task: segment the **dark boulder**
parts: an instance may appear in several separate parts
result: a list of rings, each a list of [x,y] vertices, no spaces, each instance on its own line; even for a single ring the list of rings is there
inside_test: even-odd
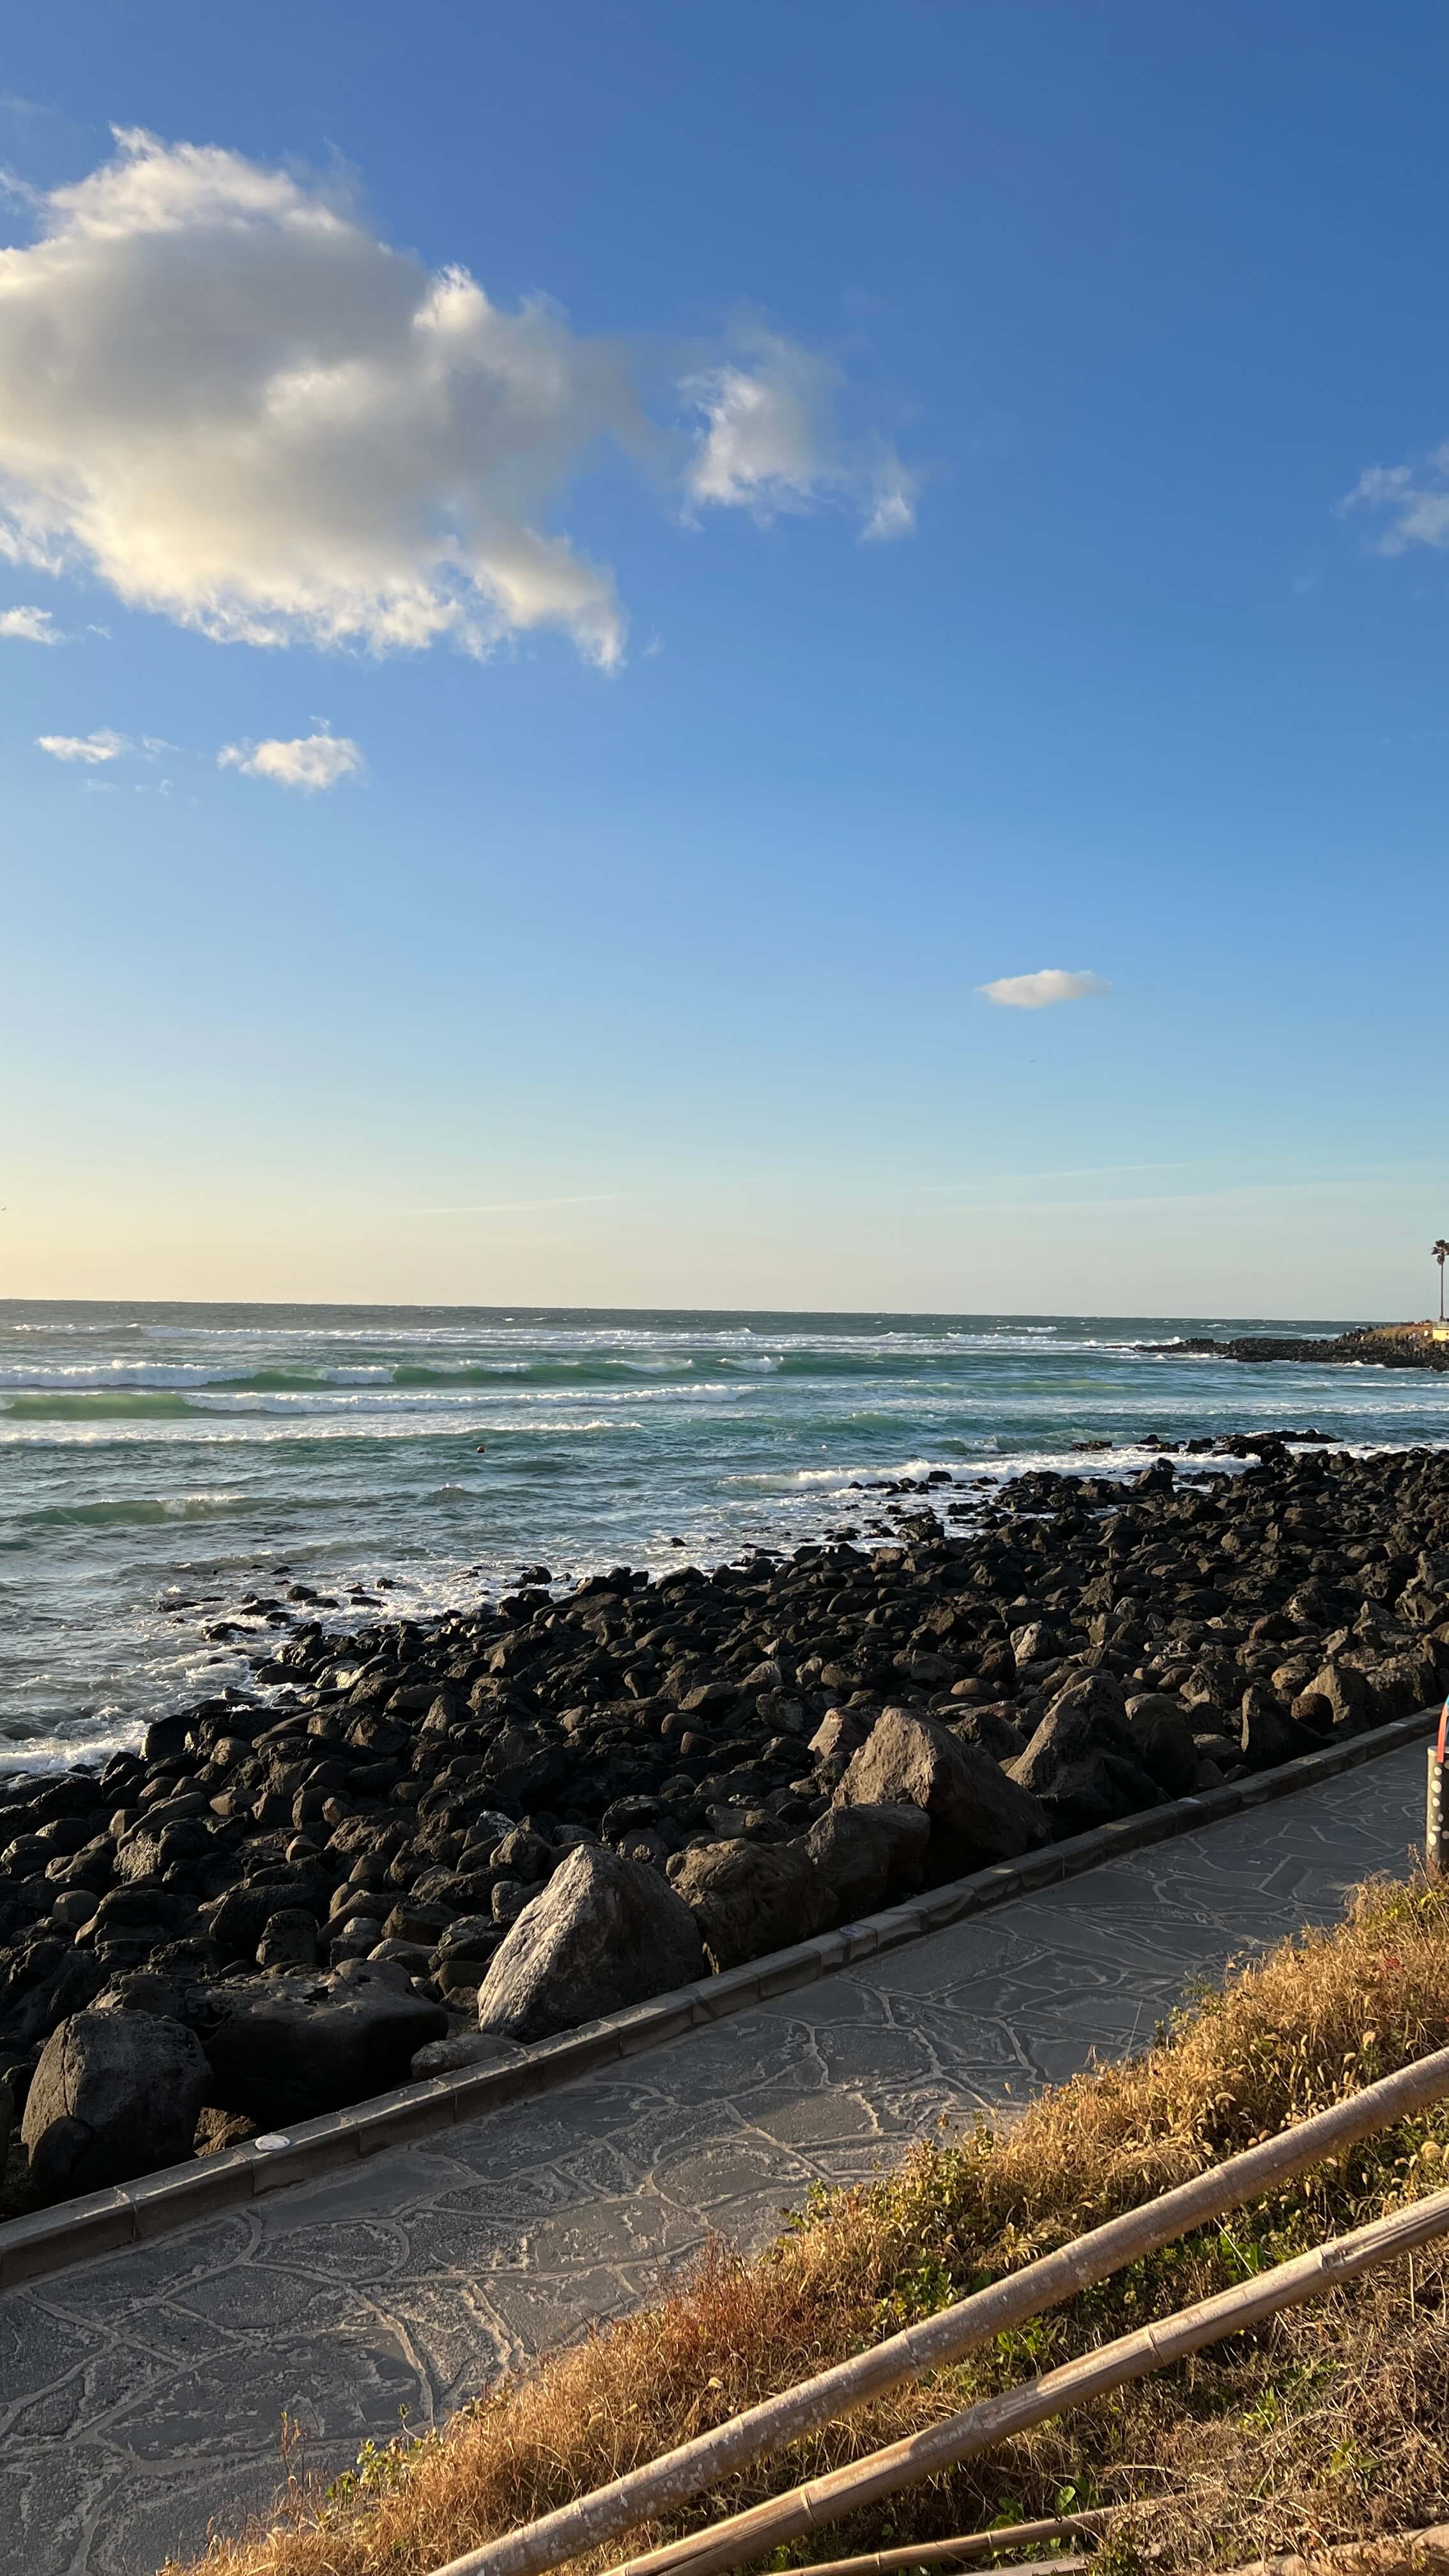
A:
[[[1150,1774],[1163,1794],[1172,1800],[1192,1793],[1202,1760],[1195,1741],[1192,1721],[1182,1704],[1166,1694],[1147,1692],[1128,1698],[1125,1711],[1134,1759]]]
[[[48,2200],[103,2189],[189,2158],[206,2079],[206,2063],[195,2035],[181,2024],[137,2011],[80,2011],[63,2022],[46,2042],[27,2095],[22,2132],[33,2178]]]
[[[776,1845],[740,1836],[691,1847],[673,1869],[672,1885],[696,1918],[710,1964],[717,1972],[809,1938],[835,1917],[836,1905],[803,1849],[791,1844]]]
[[[0,2039],[18,2051],[28,2050],[52,2033],[61,2021],[89,2006],[105,1980],[107,1970],[92,1950],[70,1948],[62,1943],[43,1940],[25,1946],[13,1965],[0,1975]]]
[[[1010,1766],[1011,1778],[1041,1800],[1057,1836],[1072,1836],[1161,1802],[1162,1791],[1136,1750],[1120,1682],[1107,1670],[1099,1669],[1073,1678],[1053,1701],[1019,1760]]]
[[[838,1806],[911,1803],[930,1818],[929,1875],[936,1882],[1014,1857],[1048,1840],[1048,1822],[1036,1797],[986,1753],[928,1715],[890,1707],[881,1713],[865,1745],[854,1755],[834,1797]]]
[[[282,1908],[269,1917],[257,1946],[256,1963],[263,1971],[315,1967],[318,1959],[319,1929],[315,1914],[301,1908]]]
[[[1350,1663],[1329,1660],[1318,1670],[1291,1704],[1291,1716],[1314,1731],[1330,1730],[1337,1736],[1359,1733],[1374,1723],[1379,1711],[1376,1696],[1364,1674]]]
[[[931,1827],[926,1813],[917,1806],[901,1803],[831,1807],[811,1828],[804,1841],[806,1855],[833,1899],[839,1918],[850,1919],[883,1904],[890,1895],[911,1891],[921,1883]]]
[[[1000,1764],[1016,1759],[1024,1750],[1029,1735],[1002,1704],[965,1705],[961,1713],[944,1718],[960,1741],[978,1747]]]
[[[1254,1770],[1275,1767],[1312,1750],[1317,1739],[1304,1727],[1297,1724],[1274,1694],[1258,1684],[1250,1684],[1242,1696],[1240,1742],[1243,1760]]]
[[[596,1844],[575,1847],[542,1890],[528,1902],[492,1959],[479,1994],[479,2027],[522,2041],[540,2039],[584,2021],[600,2018],[699,1978],[704,1968],[699,1926],[689,1907],[656,1869]]]
[[[205,2098],[214,2107],[245,2112],[270,2126],[299,2121],[357,2102],[407,2082],[416,2050],[447,2033],[447,2015],[441,2007],[415,1994],[396,1970],[353,1962],[352,1974],[309,1978],[235,1977],[205,1991],[204,2042],[210,2069]],[[193,2006],[200,2002],[202,1990],[193,1990]]]
[[[212,1904],[201,1909],[205,1933],[231,1956],[253,1958],[269,1920],[278,1913],[304,1911],[316,1917],[326,1917],[331,1893],[330,1881],[318,1872],[303,1869],[279,1871],[276,1876],[254,1878],[229,1889]]]

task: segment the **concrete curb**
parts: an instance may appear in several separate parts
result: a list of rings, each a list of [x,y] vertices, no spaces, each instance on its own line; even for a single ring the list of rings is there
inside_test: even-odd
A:
[[[1199,1796],[1173,1801],[934,1889],[909,1905],[895,1907],[520,2051],[512,2062],[453,2073],[399,2089],[292,2129],[284,2146],[265,2150],[252,2142],[0,2225],[0,2291],[157,2237],[274,2191],[354,2165],[371,2154],[473,2121],[768,2000],[1115,1858],[1295,1793],[1422,1740],[1438,1725],[1437,1707]]]

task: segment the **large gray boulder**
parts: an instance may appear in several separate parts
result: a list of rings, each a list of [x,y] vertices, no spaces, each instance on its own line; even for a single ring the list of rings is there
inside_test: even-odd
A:
[[[1241,1705],[1240,1746],[1243,1759],[1254,1769],[1274,1767],[1313,1750],[1317,1739],[1296,1723],[1271,1691],[1254,1682],[1245,1689]]]
[[[1429,1640],[1396,1654],[1365,1662],[1363,1668],[1379,1722],[1387,1722],[1428,1707],[1438,1695],[1439,1664]]]
[[[909,1891],[920,1886],[931,1827],[927,1816],[921,1808],[907,1803],[884,1803],[876,1805],[833,1806],[815,1822],[805,1840],[806,1855],[835,1902],[839,1918],[849,1919],[872,1910],[893,1893]]]
[[[571,1852],[540,1893],[526,1904],[493,1957],[479,1992],[479,2027],[529,2042],[610,2014],[697,1979],[705,1972],[699,1927],[692,1912],[662,1874],[649,1865],[599,1845],[581,1845]]]
[[[206,2081],[206,2061],[196,2036],[180,2023],[136,2011],[83,2011],[64,2020],[46,2042],[28,2092],[21,2131],[33,2178],[48,2200],[107,2188],[190,2157]]]
[[[1012,1766],[1013,1776],[1039,1796],[1050,1794],[1063,1767],[1090,1754],[1112,1754],[1124,1760],[1136,1759],[1122,1682],[1109,1670],[1099,1668],[1075,1673],[1051,1701],[1020,1758]]]
[[[315,1977],[238,1977],[192,1993],[196,2005],[204,1994],[208,2020],[203,2026],[210,2075],[205,2099],[212,2107],[243,2112],[272,2128],[340,2109],[411,2081],[412,2058],[421,2047],[448,2034],[448,2017],[442,2007],[414,1993],[406,1979],[362,1961],[332,1975]]]
[[[1058,1694],[1032,1736],[1023,1755],[1009,1766],[1012,1778],[1040,1801],[1057,1836],[1071,1836],[1161,1803],[1163,1790],[1139,1754],[1126,1714],[1124,1693],[1117,1677],[1100,1668],[1076,1676]]]
[[[1358,1733],[1374,1723],[1378,1714],[1377,1696],[1363,1673],[1349,1662],[1328,1660],[1306,1684],[1291,1704],[1291,1716],[1312,1731],[1348,1735]]]
[[[728,1837],[688,1849],[674,1875],[673,1888],[693,1911],[710,1963],[718,1972],[811,1937],[836,1918],[836,1906],[819,1874],[798,1844],[767,1844],[748,1837]]]
[[[929,1818],[928,1875],[936,1882],[1020,1855],[1048,1840],[1048,1821],[1036,1798],[981,1748],[963,1740],[934,1718],[894,1706],[883,1711],[864,1746],[853,1757],[833,1799],[837,1807],[913,1804]]]

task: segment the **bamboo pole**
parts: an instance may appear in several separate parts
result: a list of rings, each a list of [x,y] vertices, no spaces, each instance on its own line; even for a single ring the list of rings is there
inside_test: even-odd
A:
[[[998,2526],[949,2539],[899,2547],[788,2571],[790,2576],[888,2576],[888,2571],[908,2568],[946,2566],[978,2555],[1032,2546],[1060,2538],[1093,2535],[1100,2523],[1129,2509],[1120,2505],[1085,2511],[1082,2515]],[[1086,2565],[1080,2557],[1060,2557],[1046,2562],[1057,2571]],[[1008,2571],[1008,2576],[1027,2576],[1027,2570],[1018,2566]]]
[[[1057,2416],[1277,2315],[1449,2231],[1448,2189],[1111,2343],[781,2496],[622,2565],[613,2576],[711,2576],[933,2476]]]
[[[1091,2568],[1091,2558],[1022,2558],[1000,2572],[1000,2576],[1083,2576],[1083,2568]],[[931,2558],[931,2550],[889,2550],[880,2558],[841,2558],[842,2568],[904,2568],[950,2566],[946,2558]],[[1001,2543],[1011,2543],[1009,2532],[993,2532],[993,2539]],[[794,2568],[789,2568],[789,2576],[794,2576]]]
[[[1252,2562],[1232,2572],[1232,2576],[1430,2576],[1430,2571],[1442,2571],[1449,2562],[1449,2526],[1439,2525],[1331,2546],[1306,2553],[1286,2552]]]
[[[450,2561],[435,2576],[539,2576],[639,2525],[672,2511],[739,2470],[1065,2301],[1132,2262],[1232,2210],[1380,2129],[1391,2126],[1449,2093],[1449,2047],[1426,2056],[1296,2126],[1267,2139],[904,2331],[778,2394],[580,2498]]]

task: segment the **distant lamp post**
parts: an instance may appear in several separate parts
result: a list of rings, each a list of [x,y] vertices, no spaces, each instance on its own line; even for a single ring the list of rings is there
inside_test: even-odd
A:
[[[1445,1263],[1449,1256],[1449,1241],[1440,1238],[1432,1248],[1432,1256],[1437,1262],[1439,1273],[1439,1323],[1445,1323]]]

